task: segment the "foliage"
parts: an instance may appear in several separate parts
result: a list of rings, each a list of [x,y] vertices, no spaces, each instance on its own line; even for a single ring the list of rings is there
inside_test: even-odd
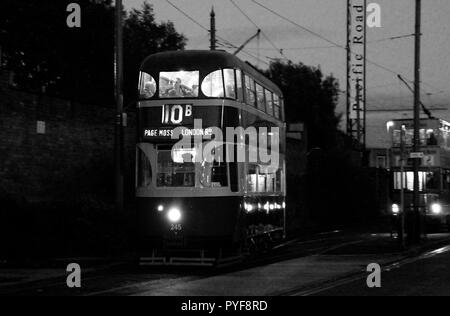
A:
[[[65,11],[71,0],[1,0],[0,5],[0,42],[7,67],[15,72],[18,87],[29,91],[42,92],[85,103],[108,105],[114,104],[114,8],[109,0],[96,1],[84,0],[77,1],[81,7],[81,28],[68,28],[66,22],[69,13]],[[124,12],[125,82],[125,93],[127,105],[135,100],[139,65],[146,56],[159,51],[183,49],[187,40],[178,33],[171,22],[156,23],[151,5],[145,3],[141,10],[133,10],[129,15]]]
[[[268,74],[271,79],[280,86],[284,94],[286,111],[286,117],[289,123],[300,122],[304,122],[308,131],[308,136],[309,148],[329,148],[335,146],[337,140],[338,126],[340,119],[335,112],[339,87],[337,80],[331,76],[325,77],[320,69],[308,66],[301,63],[297,64],[290,62],[276,61],[271,64]]]
[[[380,205],[377,200],[377,191],[376,182],[370,175],[367,169],[361,166],[362,154],[353,150],[355,143],[338,128],[341,117],[335,113],[338,100],[339,86],[337,80],[332,76],[324,76],[319,68],[307,66],[301,63],[295,64],[291,62],[277,61],[272,63],[267,75],[282,88],[285,99],[287,123],[304,122],[306,126],[308,147],[308,162],[306,179],[300,180],[290,173],[288,177],[293,185],[288,186],[288,199],[295,201],[294,205],[306,204],[303,214],[303,227],[308,223],[315,223],[320,226],[331,227],[338,225],[346,226],[368,221],[378,214]],[[288,163],[288,173],[290,168]]]

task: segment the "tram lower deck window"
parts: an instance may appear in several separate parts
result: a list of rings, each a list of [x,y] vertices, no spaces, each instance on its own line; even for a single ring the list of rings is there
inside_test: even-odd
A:
[[[193,162],[187,162],[179,163],[173,161],[171,151],[158,151],[158,163],[157,186],[160,187],[195,187],[195,166]]]
[[[225,163],[219,163],[215,162],[212,169],[212,182],[218,184],[220,184],[220,186],[225,187],[228,185],[227,172],[227,167]]]
[[[137,186],[142,188],[146,188],[150,186],[152,183],[152,171],[151,164],[149,159],[145,153],[142,148],[137,148],[137,182]]]
[[[227,164],[223,163],[213,162],[215,163],[209,163],[205,162],[201,164],[200,178],[200,182],[203,187],[227,187],[228,183]]]
[[[419,172],[419,191],[430,190],[440,190],[440,171],[435,171],[433,172]],[[414,191],[414,172],[408,171],[403,173],[403,189],[410,191]],[[402,187],[402,179],[401,172],[394,172],[394,189],[399,191]]]

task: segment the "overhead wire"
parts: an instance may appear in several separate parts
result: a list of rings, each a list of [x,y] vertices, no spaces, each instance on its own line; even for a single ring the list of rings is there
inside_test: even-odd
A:
[[[257,25],[254,21],[254,20],[250,18],[250,16],[233,0],[229,0],[240,13],[258,30],[260,30],[263,36],[269,43],[283,58],[287,59],[283,52],[283,49],[278,48],[275,44],[262,29],[262,28]]]
[[[166,2],[183,15],[192,22],[196,24],[198,26],[209,33],[211,32],[211,31],[193,18],[183,10],[179,7],[169,0],[165,0]],[[250,53],[245,50],[242,50],[242,53],[246,54],[246,55],[270,66],[271,65],[267,62]],[[227,40],[217,35],[216,37],[224,43],[228,45],[233,48],[238,48],[238,46],[231,43]]]
[[[256,0],[251,0],[252,2],[261,7],[282,19],[312,35],[321,39],[325,41],[334,46],[338,47],[347,51],[347,47],[332,40],[331,40],[324,36],[306,27],[301,25],[293,20],[286,17]],[[377,67],[396,76],[400,75],[399,73],[379,63],[366,58],[367,63]],[[434,87],[424,82],[421,82],[425,85],[434,89]],[[404,79],[412,83],[415,80],[408,79]],[[440,89],[435,89],[438,90]]]

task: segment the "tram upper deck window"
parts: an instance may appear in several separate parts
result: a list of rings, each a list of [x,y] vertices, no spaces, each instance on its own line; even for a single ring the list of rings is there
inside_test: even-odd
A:
[[[413,129],[406,129],[403,139],[401,139],[401,130],[393,130],[393,143],[394,147],[400,147],[403,141],[404,146],[409,147],[413,146],[414,142],[414,133]],[[436,146],[439,144],[438,140],[437,131],[433,129],[420,129],[419,133],[420,135],[420,142],[421,146]]]
[[[199,83],[199,71],[179,71],[175,72],[160,72],[159,85],[159,94],[160,98],[197,98],[199,93],[198,91]]]
[[[239,101],[243,101],[244,99],[243,93],[244,95],[242,80],[242,74],[241,70],[236,70],[236,74],[237,88],[237,97]]]
[[[224,74],[224,78],[226,97],[229,98],[236,99],[236,89],[235,74],[234,69],[225,69],[223,70]]]
[[[257,108],[260,110],[265,112],[266,111],[265,98],[264,89],[261,85],[257,84],[256,84],[257,102]]]
[[[265,91],[266,99],[266,104],[267,108],[266,110],[268,114],[272,116],[274,115],[273,102],[273,96],[272,92],[266,89]]]
[[[151,98],[155,95],[156,91],[156,82],[154,78],[150,75],[144,72],[140,72],[139,87],[139,91],[140,99],[142,100],[146,100]]]
[[[277,119],[280,119],[281,117],[281,101],[279,96],[275,94],[274,95],[273,101],[274,107],[274,114]]]
[[[223,83],[222,70],[218,70],[213,72],[206,76],[202,83],[201,88],[203,93],[206,97],[223,98],[224,96],[224,90]]]
[[[179,155],[173,158],[171,150],[159,150],[157,158],[158,165],[157,176],[157,187],[195,187],[195,165],[193,161],[192,153],[186,152]]]
[[[253,79],[246,75],[245,76],[245,81],[246,99],[246,103],[252,106],[255,106],[256,98],[255,83]]]

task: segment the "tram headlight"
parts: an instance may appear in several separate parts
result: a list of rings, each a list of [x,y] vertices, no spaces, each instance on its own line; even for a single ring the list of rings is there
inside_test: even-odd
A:
[[[431,210],[433,214],[438,215],[442,213],[442,208],[441,204],[437,203],[436,203],[431,206]]]
[[[163,212],[164,210],[164,206],[163,205],[159,205],[157,208],[158,212]]]
[[[175,223],[179,222],[181,220],[182,216],[180,209],[176,208],[171,208],[168,213],[168,218],[170,222]]]
[[[393,204],[392,207],[392,213],[396,215],[400,213],[400,208],[398,204]]]

